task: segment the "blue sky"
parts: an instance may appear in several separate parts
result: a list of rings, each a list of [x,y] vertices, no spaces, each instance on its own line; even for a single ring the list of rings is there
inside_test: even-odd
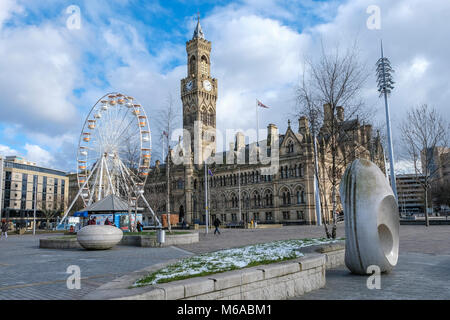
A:
[[[219,98],[217,108],[217,125],[219,129],[250,129],[254,122],[254,102],[256,97],[272,107],[260,113],[260,128],[273,121],[282,132],[287,126],[287,121],[295,111],[295,87],[301,73],[304,58],[317,56],[321,40],[331,47],[337,42],[345,46],[357,39],[363,60],[370,66],[377,60],[379,39],[383,37],[387,53],[393,64],[398,88],[392,97],[394,141],[399,142],[398,127],[408,108],[423,103],[430,103],[447,117],[450,95],[444,70],[449,70],[448,53],[449,45],[443,42],[450,30],[444,14],[450,7],[447,0],[434,0],[429,6],[418,0],[289,1],[265,0],[220,1],[168,1],[106,0],[64,1],[2,0],[0,7],[0,90],[3,100],[0,110],[0,154],[7,155],[17,153],[43,165],[70,171],[75,169],[76,146],[83,122],[91,107],[100,96],[111,91],[119,91],[135,96],[145,106],[153,132],[158,131],[154,119],[169,93],[173,96],[180,113],[179,82],[186,74],[185,42],[191,38],[199,10],[206,38],[212,42],[212,75],[219,80]],[[382,125],[384,117],[373,79],[369,79],[364,92],[367,104],[377,110],[374,125]],[[381,6],[382,30],[367,30],[367,7],[373,4]],[[80,7],[81,25],[80,30],[69,30],[65,24],[70,15],[65,11],[71,4]],[[154,159],[158,159],[160,150],[157,134],[153,134]]]

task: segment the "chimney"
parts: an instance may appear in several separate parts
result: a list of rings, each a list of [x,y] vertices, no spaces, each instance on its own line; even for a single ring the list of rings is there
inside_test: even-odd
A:
[[[237,132],[236,135],[236,144],[235,149],[236,147],[237,163],[240,164],[245,163],[245,137],[243,133],[241,132]]]
[[[236,150],[238,151],[243,148],[245,148],[245,137],[243,133],[241,132],[237,132],[236,135]]]
[[[305,135],[309,134],[309,124],[308,120],[305,116],[301,116],[303,117],[300,117],[298,121],[299,121],[299,133],[303,134],[301,135]]]
[[[339,107],[336,107],[337,118],[340,122],[344,121],[344,108],[341,106],[337,106]]]
[[[276,135],[278,131],[277,126],[274,124],[269,124],[267,128],[267,135],[268,133],[267,140],[267,145],[270,145],[272,137],[272,136],[276,136]]]
[[[324,122],[326,123],[331,122],[331,121],[333,118],[332,109],[330,104],[325,104],[323,105],[324,113]]]

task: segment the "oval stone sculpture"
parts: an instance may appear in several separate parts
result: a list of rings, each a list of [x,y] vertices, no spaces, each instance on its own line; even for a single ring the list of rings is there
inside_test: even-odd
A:
[[[122,230],[116,227],[108,225],[88,225],[79,230],[77,234],[77,239],[80,245],[84,248],[90,250],[100,250],[109,249],[113,247],[120,242],[123,236]]]
[[[346,239],[345,256],[345,264],[352,273],[361,274],[373,274],[366,269],[372,265],[378,266],[381,272],[390,272],[397,263],[399,250],[399,218],[398,207],[392,190],[383,172],[373,162],[362,159],[355,159],[346,170],[340,184],[340,195],[344,210]]]

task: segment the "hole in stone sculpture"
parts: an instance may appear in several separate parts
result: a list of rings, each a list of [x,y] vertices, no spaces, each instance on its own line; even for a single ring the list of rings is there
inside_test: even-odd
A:
[[[378,227],[378,233],[380,241],[381,247],[385,256],[389,256],[393,248],[393,243],[394,243],[392,234],[388,227],[384,224],[380,224]]]

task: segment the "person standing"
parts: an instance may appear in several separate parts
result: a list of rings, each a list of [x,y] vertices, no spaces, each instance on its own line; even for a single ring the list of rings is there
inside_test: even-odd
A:
[[[136,227],[138,232],[142,232],[143,228],[143,226],[141,222],[139,221],[137,221],[137,223]]]
[[[219,228],[221,221],[216,217],[213,223],[213,224],[215,227],[214,236],[216,233],[217,231],[220,236],[220,233]]]
[[[7,238],[8,224],[6,220],[4,219],[3,218],[1,225],[1,240],[3,237],[4,234],[5,236],[5,241]]]

